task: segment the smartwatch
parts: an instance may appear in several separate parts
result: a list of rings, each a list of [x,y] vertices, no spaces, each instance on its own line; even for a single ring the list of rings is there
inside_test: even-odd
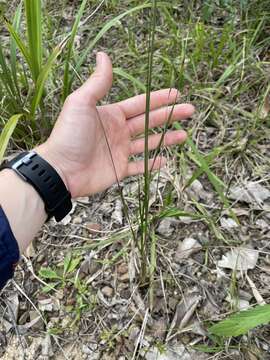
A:
[[[71,195],[58,173],[51,165],[35,152],[31,151],[32,152],[24,152],[9,161],[5,161],[0,167],[0,171],[4,169],[12,169],[25,181],[33,186],[44,202],[45,210],[48,215],[48,219],[54,217],[57,222],[61,221],[72,209]]]

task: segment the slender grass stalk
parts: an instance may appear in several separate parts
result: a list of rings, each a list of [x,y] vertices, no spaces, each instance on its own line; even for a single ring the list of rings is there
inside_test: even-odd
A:
[[[152,80],[153,66],[154,46],[156,25],[157,9],[157,0],[152,0],[151,13],[149,32],[148,54],[147,77],[147,81],[145,121],[144,137],[145,141],[144,154],[144,196],[143,203],[142,224],[141,245],[140,243],[141,259],[142,263],[141,268],[141,278],[143,284],[146,280],[147,274],[148,252],[149,228],[148,224],[149,208],[150,179],[149,163],[149,144],[148,146],[149,130],[150,104],[151,98]]]
[[[150,311],[153,311],[154,303],[154,298],[155,290],[154,285],[155,273],[157,264],[156,257],[156,246],[157,238],[155,233],[154,230],[151,234],[151,241],[150,258],[150,262],[149,281],[150,284],[149,289],[149,303]]]
[[[12,36],[10,39],[10,62],[12,75],[15,87],[16,87],[17,93],[20,103],[22,103],[21,95],[20,93],[18,80],[17,63],[17,53],[16,55],[17,46],[16,42]],[[23,5],[22,1],[17,8],[15,14],[12,26],[16,32],[18,32],[20,27],[22,11],[22,3]]]
[[[28,45],[32,70],[34,79],[36,82],[39,76],[42,63],[43,48],[42,45],[42,17],[41,4],[41,0],[25,0],[24,3],[27,23]]]

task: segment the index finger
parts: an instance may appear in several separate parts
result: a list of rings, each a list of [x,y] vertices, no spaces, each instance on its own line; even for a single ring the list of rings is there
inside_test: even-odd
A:
[[[142,94],[117,103],[125,114],[127,119],[145,113],[146,109],[146,94]],[[173,89],[165,89],[151,92],[150,103],[150,111],[166,105],[172,104],[176,102],[179,95],[178,89],[171,88]]]

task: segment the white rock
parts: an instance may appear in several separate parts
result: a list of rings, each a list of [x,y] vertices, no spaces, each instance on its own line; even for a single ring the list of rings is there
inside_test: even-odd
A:
[[[266,220],[260,219],[259,218],[256,222],[256,224],[259,228],[263,229],[267,229],[270,228],[270,223],[265,221]]]
[[[234,228],[239,226],[236,222],[236,221],[230,218],[228,218],[224,217],[220,219],[221,226],[224,228],[229,229]]]
[[[203,247],[201,245],[196,239],[192,238],[185,238],[178,246],[177,250],[176,251],[176,260],[180,260],[185,259],[189,257],[194,253],[198,251]]]
[[[239,299],[238,306],[239,310],[247,310],[250,306],[249,301],[243,299]]]
[[[170,218],[166,218],[162,220],[161,221],[158,227],[157,232],[161,235],[168,237],[171,236],[174,230],[173,226],[172,226],[175,221],[174,219]]]
[[[253,269],[256,265],[258,258],[258,251],[257,251],[253,249],[245,248],[239,247],[241,248],[235,248],[223,255],[221,260],[218,262],[218,266],[221,267],[230,269],[235,270],[239,270],[244,271],[249,269]]]

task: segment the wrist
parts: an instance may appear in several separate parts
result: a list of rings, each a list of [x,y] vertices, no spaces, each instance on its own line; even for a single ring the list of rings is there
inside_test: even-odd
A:
[[[53,153],[49,148],[46,142],[34,148],[33,150],[45,160],[56,170],[58,174],[61,178],[65,185],[68,191],[70,191],[68,181],[68,177],[64,170],[63,170],[61,166],[61,162]]]

